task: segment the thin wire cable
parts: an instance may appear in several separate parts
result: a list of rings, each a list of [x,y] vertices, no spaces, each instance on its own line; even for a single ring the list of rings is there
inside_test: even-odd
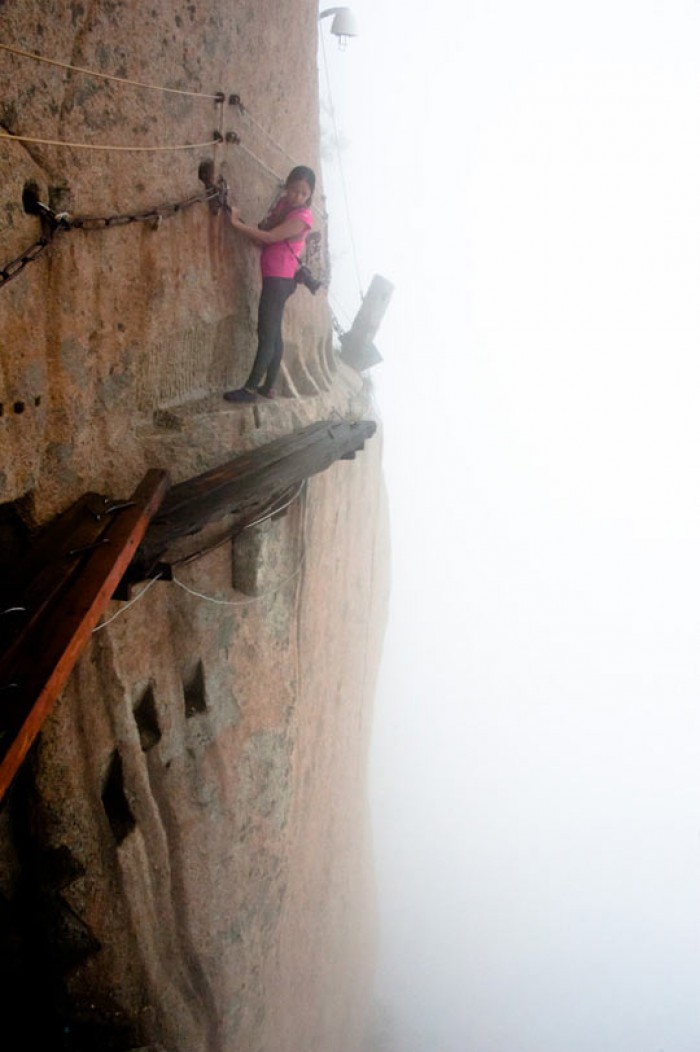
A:
[[[262,168],[278,182],[280,190],[285,186],[285,178],[272,169],[264,162],[239,139],[236,146],[240,149],[258,164]],[[327,218],[327,213],[312,204],[310,207],[312,212],[319,218],[325,222]]]
[[[132,599],[123,606],[113,615],[110,618],[96,626],[92,631],[93,634],[107,626],[124,613],[145,595],[156,581],[160,579],[161,575],[159,574],[147,583],[145,587]]]
[[[127,152],[162,152],[199,149],[220,144],[220,140],[216,139],[201,143],[170,146],[126,146],[89,144],[49,140],[0,132],[0,139],[5,139],[36,144],[80,149]]]
[[[302,510],[301,555],[295,570],[272,588],[251,598],[240,600],[225,600],[210,596],[190,588],[172,574],[172,581],[185,591],[193,596],[220,606],[246,606],[260,601],[274,594],[301,572],[306,558],[305,523],[305,504]],[[298,498],[302,492],[306,491],[308,480],[304,479],[297,492],[284,507],[272,512],[253,523],[249,524],[247,529],[282,510]]]
[[[296,569],[291,574],[276,585],[273,589],[247,600],[227,601],[210,597],[191,589],[173,575],[172,581],[187,592],[199,598],[207,600],[218,605],[247,605],[265,598],[278,590],[300,572],[306,554],[302,550],[302,555]],[[137,602],[142,599],[155,582],[163,578],[159,573],[133,598],[108,619],[97,626],[93,630],[93,634],[110,624]],[[299,486],[295,494],[284,504],[271,510],[265,515],[246,525],[243,529],[248,529],[265,521],[289,507],[300,496],[306,485],[306,479]],[[211,548],[195,553],[196,557],[201,557],[231,539],[227,536]],[[173,565],[195,560],[192,556],[174,563]]]
[[[355,240],[353,230],[345,174],[341,154],[338,130],[330,80],[324,36],[321,32],[321,46],[324,64],[335,142],[338,164],[340,173],[350,239],[357,282],[361,300],[365,298],[361,279]]]
[[[290,154],[250,113],[246,107],[241,104],[237,108],[241,114],[247,118],[254,126],[258,128],[273,146],[285,156],[295,166],[299,166],[299,161]],[[246,148],[241,141],[238,143],[243,149],[269,172],[276,175],[281,184],[284,185],[284,179],[267,166],[251,151]],[[323,219],[327,219],[327,212],[312,205],[312,210]]]
[[[283,504],[278,507],[274,507],[264,515],[250,523],[246,524],[242,529],[249,529],[266,521],[272,518],[288,508],[299,498],[306,487],[308,480],[304,479],[299,485],[295,493]]]
[[[337,316],[338,313],[342,314],[348,322],[352,322],[352,316],[349,311],[345,309],[343,305],[339,301],[336,295],[329,293],[329,298],[332,302],[331,310]]]
[[[297,700],[303,697],[303,670],[304,666],[301,660],[302,646],[302,619],[303,615],[302,604],[302,598],[304,586],[304,573],[300,572],[297,580],[294,606],[295,618],[295,656],[297,692]],[[305,500],[300,513],[300,531],[301,551],[305,557],[307,549],[306,542],[306,521],[307,503]],[[308,477],[305,481],[305,485],[308,486]],[[298,711],[295,705],[294,712]]]
[[[206,595],[188,587],[173,574],[172,581],[186,592],[193,596],[220,606],[238,606],[249,605],[260,601],[276,593],[281,588],[291,580],[298,575],[302,568],[305,558],[305,552],[303,552],[296,569],[289,575],[269,590],[251,598],[243,600],[225,600]]]
[[[301,494],[308,480],[303,480],[296,492],[286,503],[272,508],[264,515],[250,523],[245,524],[240,531],[229,532],[213,544],[170,562],[171,566],[187,565],[200,559],[221,547],[233,539],[237,532],[242,532],[270,519],[279,514],[291,505]]]
[[[232,540],[234,536],[234,532],[229,532],[216,542],[203,549],[199,549],[187,555],[171,561],[170,566],[176,566],[187,565],[202,558],[221,547]]]
[[[254,160],[261,167],[269,174],[273,176],[277,182],[284,184],[284,178],[277,172],[271,168],[242,142],[240,140],[237,144],[240,149]]]
[[[47,58],[36,53],[0,43],[0,48],[10,53],[92,77],[113,81],[127,85],[170,93],[223,102],[223,93],[213,95],[179,89],[170,88],[108,74],[100,73],[96,71]]]
[[[293,165],[297,165],[297,161],[264,127],[264,126],[253,117],[246,107],[241,104],[237,108],[242,115],[259,130],[268,141],[279,151],[291,161]]]
[[[270,143],[290,160],[295,167],[300,163],[280,145],[248,111],[241,103],[237,108],[245,116],[257,127],[261,130],[268,139]],[[236,143],[253,159],[264,169],[270,174],[275,176],[282,189],[284,186],[284,178],[263,162],[255,153],[245,146],[238,136]],[[328,213],[323,209],[318,208],[312,204],[310,209],[325,222],[328,218]]]

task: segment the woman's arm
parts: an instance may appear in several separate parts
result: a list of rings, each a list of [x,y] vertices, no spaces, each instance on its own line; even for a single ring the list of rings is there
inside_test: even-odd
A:
[[[290,217],[279,225],[268,231],[264,231],[244,223],[240,217],[240,209],[232,208],[230,214],[230,219],[232,226],[250,240],[259,245],[267,245],[290,239],[295,239],[307,229],[308,225],[299,217]]]

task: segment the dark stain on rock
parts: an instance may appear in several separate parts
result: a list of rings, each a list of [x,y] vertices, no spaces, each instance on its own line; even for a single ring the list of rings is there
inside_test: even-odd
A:
[[[122,374],[111,375],[101,382],[99,389],[99,398],[102,404],[107,408],[112,408],[117,404],[124,393],[128,390],[130,382],[128,375]]]
[[[219,650],[225,650],[231,645],[235,629],[235,621],[233,615],[225,615],[224,613],[218,623],[217,636],[217,646]]]
[[[170,431],[180,431],[183,427],[182,421],[173,413],[166,410],[156,410],[153,415],[153,422],[154,426],[157,430]]]
[[[60,465],[65,466],[70,462],[73,456],[73,449],[71,445],[67,443],[51,443],[48,449],[49,455]]]
[[[71,379],[79,388],[84,390],[88,382],[89,374],[86,364],[87,353],[85,348],[74,338],[71,337],[61,342],[60,347],[61,364]]]
[[[74,97],[73,104],[79,107],[83,107],[87,102],[95,96],[103,93],[107,90],[104,82],[91,80],[86,80],[76,91]],[[93,126],[93,120],[87,119],[88,126]]]
[[[104,45],[100,45],[97,49],[96,54],[99,66],[102,71],[106,71],[110,63],[110,52]]]

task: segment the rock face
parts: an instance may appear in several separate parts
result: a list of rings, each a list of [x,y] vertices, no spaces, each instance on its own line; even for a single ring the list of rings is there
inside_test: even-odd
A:
[[[42,200],[76,215],[125,215],[188,198],[204,189],[197,174],[202,161],[212,161],[247,218],[254,221],[264,213],[294,158],[317,168],[316,8],[309,0],[189,4],[180,12],[170,3],[139,4],[132,0],[66,5],[44,0],[3,3],[3,38],[7,44],[66,63],[146,83],[209,95],[238,93],[250,117],[229,104],[96,79],[3,51],[0,130],[30,138],[143,147],[208,142],[216,131],[239,133],[242,142],[177,152],[101,152],[15,142],[0,143],[0,184],[3,188],[3,266],[39,237],[38,220],[22,211],[22,190],[35,182]],[[125,492],[144,447],[132,424],[144,414],[236,384],[246,376],[253,352],[258,290],[257,252],[201,204],[159,224],[139,224],[60,235],[55,246],[3,290],[1,395],[4,450],[1,501],[32,493],[34,514],[43,519],[89,482]],[[289,307],[286,364],[287,394],[310,395],[327,381],[325,306],[301,290]]]
[[[107,613],[120,615],[96,632],[0,815],[0,958],[3,1041],[68,1050],[159,1048],[169,1052],[359,1052],[370,994],[375,927],[364,769],[386,591],[386,556],[379,435],[361,453],[314,478],[284,512],[226,543],[224,527],[181,543],[183,556],[210,549],[178,569],[178,583],[157,581],[130,607],[114,602]],[[27,529],[43,523],[90,488],[119,498],[131,492],[147,467],[164,466],[177,482],[315,420],[373,413],[363,382],[334,355],[324,297],[297,291],[286,317],[283,399],[240,409],[221,401],[221,391],[242,381],[252,361],[258,283],[256,253],[202,203],[162,222],[66,233],[0,292],[0,534],[6,559],[23,548]],[[292,158],[317,166],[316,5],[305,0],[141,5],[131,0],[67,5],[27,0],[2,5],[3,42],[56,60],[130,79],[194,92],[239,94],[255,122],[227,104],[99,80],[0,51],[4,83],[0,124],[9,134],[72,142],[140,145],[208,142],[214,129],[238,131],[242,142],[173,153],[104,153],[0,140],[3,265],[39,237],[38,220],[22,212],[22,190],[34,182],[41,199],[75,214],[127,214],[198,193],[198,165],[211,160],[251,221],[264,212]]]

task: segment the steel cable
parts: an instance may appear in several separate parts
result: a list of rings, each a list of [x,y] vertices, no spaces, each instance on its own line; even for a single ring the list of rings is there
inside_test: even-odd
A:
[[[213,100],[223,103],[225,96],[223,92],[215,94],[207,94],[180,89],[171,88],[138,81],[114,75],[101,73],[87,68],[76,66],[53,59],[47,58],[36,53],[5,44],[0,43],[0,49],[10,53],[88,76],[116,82],[136,87],[192,97]]]
[[[0,132],[0,139],[4,139],[35,144],[79,149],[130,152],[167,152],[172,151],[200,149],[217,145],[221,143],[223,139],[219,138],[200,143],[163,146],[125,146],[105,144],[92,144],[69,142],[43,139]]]
[[[345,174],[341,154],[339,137],[330,79],[326,50],[323,34],[320,34],[326,79],[330,106],[338,164],[340,174],[346,212],[347,221],[357,282],[361,301],[365,298],[361,279],[356,246],[353,230]]]

